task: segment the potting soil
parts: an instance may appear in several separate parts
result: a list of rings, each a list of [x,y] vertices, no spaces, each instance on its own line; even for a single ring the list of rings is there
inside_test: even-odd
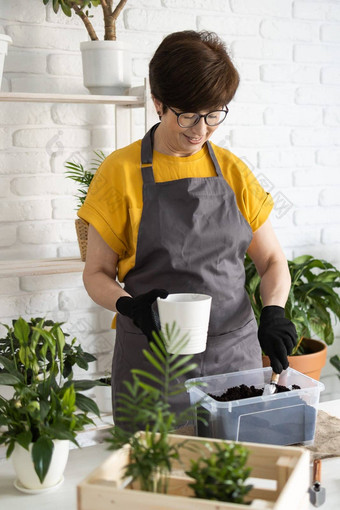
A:
[[[230,406],[223,407],[219,406],[215,410],[213,405],[209,414],[202,404],[203,417],[208,421],[207,426],[198,419],[197,424],[197,432],[199,436],[260,443],[282,445],[311,442],[314,437],[316,418],[316,409],[312,406],[308,405],[305,400],[298,395],[289,396],[290,388],[279,386],[277,390],[282,396],[271,395],[260,400],[256,398],[255,402],[232,403],[236,400],[249,399],[262,396],[263,388],[256,388],[252,386],[241,385],[237,387],[231,388],[219,396],[208,395],[220,402],[230,402]],[[299,386],[294,385],[291,389],[300,390]]]
[[[229,388],[221,395],[216,395],[208,394],[213,398],[218,401],[229,401],[240,400],[253,397],[260,396],[263,394],[264,388],[257,388],[253,385],[249,387],[249,386],[242,384],[242,385],[230,388]],[[288,388],[288,387],[277,384],[274,394],[289,391],[292,389],[302,389],[297,385],[292,385],[292,388]]]

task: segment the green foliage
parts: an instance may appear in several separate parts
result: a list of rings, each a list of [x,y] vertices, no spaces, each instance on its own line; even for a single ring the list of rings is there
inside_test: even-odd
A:
[[[71,17],[72,15],[72,6],[73,4],[77,6],[82,10],[86,9],[90,9],[92,6],[96,7],[100,4],[100,0],[43,0],[44,6],[51,2],[54,12],[58,13],[60,7],[66,16]],[[89,10],[85,11],[87,16],[89,15]]]
[[[329,346],[334,342],[334,333],[331,318],[340,319],[340,298],[337,290],[340,286],[340,272],[336,267],[322,259],[317,259],[309,255],[304,255],[288,261],[292,283],[285,309],[285,314],[295,325],[299,338],[310,338],[313,332]],[[260,278],[251,259],[247,256],[245,262],[246,282],[245,287],[249,295],[256,319],[259,323],[262,306],[260,294]],[[303,349],[301,345],[297,354],[303,354]]]
[[[137,369],[132,371],[134,375],[134,384],[125,381],[127,392],[119,394],[119,401],[118,410],[121,415],[116,421],[116,425],[111,431],[111,437],[107,440],[110,444],[109,449],[115,450],[121,448],[128,443],[131,447],[130,460],[125,472],[125,476],[132,476],[134,480],[139,480],[142,490],[166,493],[167,489],[168,477],[171,470],[171,461],[179,458],[179,450],[186,443],[171,444],[167,439],[169,434],[191,417],[192,409],[188,409],[177,415],[170,408],[170,398],[185,391],[184,387],[175,380],[180,376],[188,373],[197,366],[190,362],[192,356],[180,356],[178,352],[186,342],[186,337],[179,338],[179,332],[173,324],[172,328],[167,328],[166,333],[160,332],[159,336],[154,333],[154,342],[150,344],[151,352],[144,350],[144,355],[155,369],[158,376],[146,371]],[[166,349],[172,338],[177,339],[174,354],[169,354]],[[137,434],[139,430],[146,430],[144,435]]]
[[[88,367],[86,362],[91,361],[82,350],[77,351],[71,343],[68,351],[64,335],[58,323],[47,326],[49,322],[42,319],[31,319],[31,322],[27,322],[22,317],[14,321],[12,327],[6,326],[9,334],[2,341],[3,354],[0,355],[0,384],[11,386],[15,392],[10,400],[0,396],[0,444],[7,446],[7,458],[11,455],[16,443],[28,450],[29,444],[33,442],[32,457],[36,472],[42,483],[48,471],[52,455],[54,439],[67,439],[77,444],[76,435],[88,424],[93,422],[87,413],[92,412],[99,416],[99,410],[94,401],[79,392],[99,384],[95,381],[85,380],[74,381],[71,367],[74,363]],[[66,352],[73,357],[66,368]],[[67,374],[66,380],[63,375]]]
[[[53,11],[57,14],[60,8],[66,17],[71,17],[73,13],[78,16],[82,21],[86,29],[91,40],[98,40],[98,37],[90,20],[93,16],[90,14],[91,8],[101,6],[103,15],[105,33],[104,38],[106,40],[116,40],[116,22],[120,13],[128,0],[119,0],[117,6],[113,9],[112,1],[102,2],[99,0],[42,0],[44,5],[52,4]]]
[[[6,337],[0,338],[0,355],[8,359],[13,361],[20,372],[24,373],[24,365],[22,360],[26,359],[27,365],[27,382],[30,382],[32,373],[40,374],[44,368],[48,371],[56,369],[51,365],[55,362],[60,363],[60,370],[64,378],[66,378],[73,375],[73,368],[75,364],[82,369],[88,370],[88,363],[95,361],[95,357],[89,353],[84,352],[80,344],[77,345],[77,341],[75,337],[69,343],[66,339],[70,336],[62,330],[62,325],[64,324],[41,318],[32,318],[27,322],[21,319],[12,321],[12,326],[4,325],[7,329],[7,333]],[[47,349],[50,340],[51,349]],[[3,370],[0,367],[0,374]]]
[[[185,473],[196,480],[188,485],[194,490],[196,497],[205,499],[236,503],[244,503],[244,497],[251,489],[253,486],[245,483],[252,469],[246,466],[249,452],[248,449],[240,444],[232,443],[214,443],[212,444],[206,443],[205,446],[212,453],[207,457],[205,454],[196,460],[191,460],[191,469]]]
[[[335,355],[330,358],[330,363],[336,368],[339,373],[338,374],[339,380],[340,378],[340,359],[339,355]]]
[[[79,194],[77,195],[78,203],[78,209],[84,203],[88,190],[93,178],[96,171],[106,157],[102,151],[94,151],[97,158],[91,160],[91,166],[89,169],[85,169],[83,165],[79,162],[69,161],[65,163],[65,168],[69,169],[66,173],[67,177],[80,184],[80,188],[77,190]]]

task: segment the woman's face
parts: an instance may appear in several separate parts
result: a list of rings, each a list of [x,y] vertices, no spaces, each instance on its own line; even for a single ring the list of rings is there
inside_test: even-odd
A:
[[[155,149],[166,154],[183,157],[192,155],[201,150],[204,144],[212,135],[218,126],[208,126],[203,117],[195,126],[188,128],[183,128],[178,125],[177,116],[168,108],[165,114],[163,114],[162,104],[154,100],[157,112],[160,111],[162,116],[161,123],[155,134]],[[176,108],[172,108],[178,113],[184,113]],[[206,114],[208,111],[194,112],[195,113]]]

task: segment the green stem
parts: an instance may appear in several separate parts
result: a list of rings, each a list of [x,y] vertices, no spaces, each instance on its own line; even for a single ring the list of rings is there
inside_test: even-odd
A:
[[[297,344],[294,348],[291,354],[293,356],[295,355],[299,348],[304,337],[302,336],[304,335],[302,335],[299,340]]]
[[[13,361],[16,369],[17,369],[17,363],[15,354],[14,350],[14,346],[13,341],[12,334],[11,331],[9,335],[10,339],[11,349]]]

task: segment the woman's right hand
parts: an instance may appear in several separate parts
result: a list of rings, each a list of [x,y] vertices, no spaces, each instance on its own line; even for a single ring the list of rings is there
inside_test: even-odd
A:
[[[152,333],[154,330],[158,335],[159,328],[152,306],[157,297],[165,298],[168,296],[168,292],[163,289],[153,289],[153,290],[135,297],[123,296],[119,298],[116,303],[116,308],[118,312],[132,319],[133,323],[142,331],[147,338],[149,342],[154,340]]]

